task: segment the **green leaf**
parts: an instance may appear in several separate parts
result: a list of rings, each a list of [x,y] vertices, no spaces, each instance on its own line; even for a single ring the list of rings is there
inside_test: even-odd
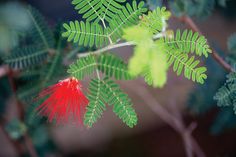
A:
[[[130,80],[132,78],[128,71],[127,64],[120,58],[112,54],[102,54],[104,55],[100,55],[98,59],[98,69],[109,77],[113,77],[118,80],[122,80],[122,79],[126,80]]]
[[[54,47],[54,43],[55,43],[52,31],[51,30],[46,22],[46,21],[42,14],[36,9],[32,7],[28,7],[28,12],[29,16],[31,19],[33,27],[32,30],[31,35],[33,38],[33,42],[38,45],[42,43],[45,49],[53,48]]]
[[[90,55],[89,56],[79,59],[74,63],[70,65],[70,66],[67,72],[73,76],[80,80],[85,79],[83,78],[87,75],[89,75],[93,74],[96,68],[97,64],[94,56]]]
[[[15,49],[12,54],[5,59],[5,63],[9,65],[11,67],[15,69],[23,69],[28,68],[33,66],[38,65],[45,61],[47,59],[48,55],[48,50],[40,46],[26,46],[26,47]]]
[[[126,8],[124,5],[122,8],[116,15],[117,16],[113,17],[111,21],[109,21],[109,36],[111,37],[112,41],[115,41],[121,38],[123,34],[123,29],[134,25],[137,25],[139,21],[139,16],[146,12],[147,10],[148,9],[144,8],[144,2],[141,1],[141,2],[137,4],[138,3],[134,0],[131,6],[128,2],[126,5]]]
[[[236,97],[236,73],[233,72],[227,75],[227,80],[225,84],[220,88],[214,97],[214,101],[215,100],[217,101],[217,105],[221,107],[228,106],[232,106],[234,110],[235,114],[236,112],[236,101],[235,103]]]
[[[165,44],[167,44],[171,47],[175,47],[177,49],[182,52],[191,53],[195,52],[196,54],[196,55],[200,56],[205,55],[203,56],[208,57],[209,53],[212,53],[212,51],[207,43],[207,41],[205,37],[198,34],[198,32],[192,33],[194,32],[186,30],[181,33],[181,31],[179,30],[177,30],[175,36],[172,38],[166,37],[165,40]]]
[[[83,18],[87,20],[86,21],[90,22],[91,21],[95,21],[96,23],[102,20],[110,21],[115,15],[122,7],[122,3],[127,1],[125,0],[73,0],[71,4],[75,5],[75,10],[79,10],[78,11],[79,14],[83,14]]]
[[[148,12],[148,15],[143,15],[141,22],[140,21],[141,26],[147,28],[152,34],[156,34],[160,32],[165,28],[167,27],[167,23],[166,21],[170,19],[171,13],[168,11],[167,11],[165,7],[159,8],[161,7],[157,7],[155,10],[151,11]]]
[[[104,83],[104,87],[103,91],[105,96],[106,94],[106,97],[104,97],[105,101],[106,102],[110,105],[113,105],[113,112],[126,124],[130,127],[132,128],[133,127],[137,124],[137,116],[134,109],[133,108],[130,99],[126,94],[122,92],[118,85],[113,81],[108,79],[109,78],[104,78],[103,83]]]
[[[74,43],[78,43],[78,45],[88,46],[93,47],[93,46],[100,47],[108,44],[108,34],[107,30],[102,28],[99,24],[86,22],[85,24],[83,21],[79,22],[78,21],[72,22],[72,21],[68,24],[64,23],[63,26],[64,27],[66,31],[61,35],[66,38],[67,38],[68,42],[73,41]]]
[[[87,110],[84,117],[84,124],[89,127],[93,127],[91,126],[102,116],[103,112],[106,108],[105,103],[103,101],[104,94],[102,90],[103,86],[103,82],[101,80],[97,79],[92,79],[89,86],[89,92],[88,96],[87,96],[89,100],[89,104],[86,109]]]
[[[169,66],[173,65],[173,71],[175,71],[179,76],[184,70],[184,76],[188,79],[190,79],[195,82],[202,84],[204,83],[205,79],[207,79],[207,75],[204,73],[208,70],[204,67],[198,67],[198,66],[200,62],[199,60],[195,60],[195,58],[193,55],[190,59],[188,55],[189,54],[181,53],[174,49],[165,47],[167,48],[164,49],[165,53],[166,51],[168,63]]]

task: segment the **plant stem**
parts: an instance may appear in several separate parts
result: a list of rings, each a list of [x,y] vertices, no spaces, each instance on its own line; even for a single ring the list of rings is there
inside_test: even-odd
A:
[[[201,149],[197,142],[192,135],[191,135],[194,130],[196,127],[196,123],[193,122],[189,127],[186,127],[181,117],[175,116],[175,114],[170,112],[160,104],[156,100],[143,85],[137,84],[127,84],[128,88],[130,89],[141,98],[159,118],[165,122],[170,126],[177,132],[179,133],[183,140],[186,154],[187,157],[192,157],[195,155],[194,154],[198,157],[205,157],[205,155],[203,151]],[[180,111],[176,109],[176,112],[180,112]]]
[[[129,46],[133,46],[136,44],[133,42],[122,42],[124,43],[112,44],[111,44],[105,47],[92,52],[87,52],[80,54],[77,55],[79,58],[88,56],[90,54],[95,54],[95,55],[106,52],[107,51],[112,50],[118,48]],[[164,31],[163,33],[159,33],[153,36],[153,40],[155,40],[165,36],[166,35]]]
[[[224,60],[221,56],[219,56],[216,50],[212,48],[212,52],[211,54],[214,59],[226,70],[229,72],[235,72],[235,70],[226,62]],[[187,16],[182,16],[184,17],[178,18],[178,19],[183,22],[187,24],[193,31],[198,32],[203,35],[203,34],[196,24],[195,23],[191,18]]]
[[[112,44],[108,46],[101,49],[95,50],[97,51],[89,52],[88,52],[76,55],[79,57],[79,58],[89,56],[87,55],[92,54],[96,55],[110,50],[118,48],[127,46],[131,46],[135,44],[132,42],[123,42],[125,43],[113,44]]]

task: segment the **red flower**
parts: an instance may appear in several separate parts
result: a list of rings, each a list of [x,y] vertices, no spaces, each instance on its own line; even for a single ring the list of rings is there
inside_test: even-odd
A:
[[[75,78],[68,78],[52,86],[51,86],[44,90],[39,94],[39,98],[43,98],[47,96],[50,96],[36,109],[41,115],[49,117],[48,118],[49,122],[51,122],[55,119],[57,124],[64,124],[71,120],[74,122],[82,122],[82,117],[85,111],[85,109],[89,102],[85,95],[82,93],[81,89],[81,85],[79,81]]]

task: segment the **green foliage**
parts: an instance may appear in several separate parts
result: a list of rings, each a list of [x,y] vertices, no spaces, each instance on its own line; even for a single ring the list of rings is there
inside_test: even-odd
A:
[[[213,77],[208,77],[208,78],[204,84],[205,85],[197,86],[196,88],[192,93],[190,96],[189,103],[189,107],[194,113],[198,114],[202,114],[206,113],[211,110],[211,109],[216,108],[216,101],[220,106],[224,106],[226,107],[219,108],[211,127],[210,130],[212,134],[219,134],[223,132],[225,130],[234,128],[236,125],[236,120],[235,122],[236,117],[234,113],[234,106],[232,103],[233,97],[229,98],[230,96],[228,95],[233,95],[230,90],[229,86],[231,86],[231,83],[228,84],[227,82],[232,82],[235,78],[234,77],[230,77],[226,83],[226,78],[225,77],[226,73],[225,73],[224,69],[219,66],[212,58],[209,58],[205,61],[204,61],[207,67],[209,76],[215,76]],[[228,60],[230,59],[230,63],[233,65],[235,64],[234,57],[233,53],[231,53]],[[215,49],[218,51],[216,52],[220,52],[224,53],[219,49]],[[225,85],[223,86],[222,85],[225,81]],[[215,97],[215,100],[212,98]]]
[[[122,37],[123,33],[123,29],[134,25],[138,24],[139,20],[139,16],[146,12],[147,10],[148,9],[144,8],[144,3],[142,0],[139,4],[134,0],[132,4],[132,6],[128,3],[127,2],[126,7],[123,7],[122,10],[119,11],[116,17],[115,17],[109,22],[109,26],[108,28],[110,33],[109,34],[110,38],[111,36],[112,41],[116,41]]]
[[[139,26],[135,26],[124,30],[124,36],[122,37],[129,41],[135,41],[137,45],[135,49],[135,52],[132,58],[130,59],[129,64],[129,70],[131,75],[136,76],[140,75],[145,77],[145,81],[150,85],[152,85],[155,87],[161,87],[166,83],[167,77],[166,78],[167,72],[167,64],[166,55],[162,52],[162,48],[157,46],[152,40],[151,36],[152,37],[150,32],[148,28],[144,28]],[[139,32],[138,34],[136,33]]]
[[[127,64],[120,58],[114,55],[109,54],[99,55],[97,62],[98,69],[109,77],[113,77],[118,80],[130,80],[132,78],[128,71]]]
[[[214,97],[214,98],[217,102],[217,105],[222,107],[227,106],[233,106],[233,108],[236,114],[236,101],[235,103],[236,97],[235,98],[236,94],[236,73],[231,73],[227,75],[227,80],[225,84],[220,88]]]
[[[199,83],[203,83],[207,77],[205,67],[199,67],[199,62],[194,56],[189,57],[190,52],[195,52],[196,55],[207,57],[211,52],[205,38],[197,33],[185,30],[182,34],[178,29],[176,35],[170,37],[166,31],[167,25],[167,21],[170,17],[171,13],[164,8],[158,8],[146,15],[138,17],[147,11],[144,7],[144,2],[137,3],[135,0],[131,3],[126,3],[125,7],[122,4],[124,0],[117,1],[107,0],[102,1],[94,0],[75,0],[72,2],[79,14],[83,14],[83,17],[87,22],[79,21],[72,22],[63,25],[65,31],[62,36],[80,45],[92,47],[101,47],[110,43],[108,47],[103,49],[109,49],[115,43],[122,38],[136,45],[134,54],[131,58],[128,66],[119,58],[113,55],[104,54],[97,56],[91,54],[78,60],[69,66],[68,73],[80,80],[87,76],[94,76],[95,70],[97,74],[97,79],[93,79],[90,84],[88,97],[90,101],[85,117],[85,125],[91,127],[101,116],[105,108],[105,103],[115,106],[113,110],[128,126],[133,127],[137,122],[137,117],[127,95],[123,93],[115,82],[108,79],[112,77],[118,80],[128,80],[140,75],[144,77],[146,82],[154,87],[163,87],[167,80],[167,71],[169,66],[173,65],[173,70],[179,75],[183,73],[185,77]],[[100,71],[105,75],[105,79],[101,80]]]
[[[78,12],[79,14],[83,14],[83,18],[87,20],[89,22],[95,20],[95,22],[99,22],[101,20],[105,20],[109,22],[116,14],[123,6],[120,3],[126,2],[126,0],[102,0],[104,1],[96,0],[73,0],[71,4],[75,5],[75,9],[79,11]]]
[[[71,64],[67,72],[73,76],[80,80],[84,78],[86,75],[90,75],[93,74],[96,68],[97,64],[94,56],[93,55],[89,55],[89,56],[82,58],[76,61],[75,63]]]
[[[104,95],[105,97],[103,90],[103,86],[104,86],[102,81],[98,79],[94,79],[90,81],[89,92],[88,96],[87,96],[89,100],[89,104],[86,109],[87,110],[85,115],[84,118],[84,124],[89,127],[93,127],[91,126],[102,116],[103,112],[106,108],[106,107],[103,101]]]
[[[132,105],[130,99],[126,94],[122,92],[118,85],[113,81],[107,78],[103,78],[105,79],[102,81],[104,84],[103,91],[105,96],[104,99],[109,105],[113,105],[113,112],[125,123],[131,128],[137,124],[137,116],[134,109],[133,110]]]
[[[132,127],[137,124],[137,116],[132,106],[129,96],[122,92],[118,85],[107,77],[106,77],[102,80],[98,79],[94,79],[90,82],[89,91],[88,97],[90,102],[88,106],[87,107],[87,111],[84,117],[84,124],[90,127],[101,117],[103,113],[106,108],[105,104],[106,102],[109,106],[113,106],[113,112],[126,124],[130,127]]]
[[[97,69],[104,73],[105,75],[109,77],[113,77],[117,79],[118,80],[124,79],[127,80],[131,79],[131,77],[128,71],[126,63],[121,59],[120,58],[110,54],[102,54],[104,55],[100,55],[97,60],[96,60],[95,56],[91,55],[82,58],[76,61],[75,63],[71,64],[69,70],[68,68],[68,73],[80,80],[84,78],[85,76],[89,76],[93,74],[95,71]]]
[[[170,45],[172,48],[172,46],[177,48],[179,51],[187,53],[193,52],[197,53],[195,54],[199,56],[205,55],[203,56],[208,57],[208,54],[212,52],[207,43],[207,41],[205,37],[204,36],[200,36],[198,32],[192,33],[194,32],[186,30],[181,33],[181,31],[179,30],[177,30],[175,36],[170,38],[165,38],[165,43]]]
[[[130,3],[126,3],[126,7],[119,4],[126,1],[124,0],[107,0],[103,1],[95,0],[87,0],[83,1],[79,0],[75,0],[71,3],[77,6],[74,9],[79,10],[79,14],[84,14],[83,18],[87,19],[85,24],[83,21],[79,22],[78,21],[72,22],[63,25],[66,31],[62,35],[68,39],[68,41],[72,41],[81,45],[93,47],[92,46],[100,47],[108,44],[108,40],[111,43],[121,38],[122,34],[122,29],[132,25],[137,24],[139,17],[142,13],[146,12],[146,8],[144,8],[144,2],[140,2],[139,4],[134,0],[131,7]],[[102,21],[102,26],[97,22]],[[108,26],[106,25],[108,22]],[[93,22],[91,21],[96,20]]]
[[[148,12],[148,15],[143,15],[141,22],[140,21],[141,26],[148,28],[153,34],[156,34],[160,32],[165,28],[167,27],[167,25],[166,21],[170,18],[171,14],[169,11],[167,11],[165,7],[159,8],[161,7],[157,7],[155,10],[151,11]]]
[[[205,60],[204,59],[205,66],[206,66],[208,70],[207,73],[209,77],[208,77],[203,85],[195,86],[189,97],[189,99],[188,106],[193,113],[198,114],[203,114],[215,107],[216,107],[215,102],[213,99],[214,96],[217,91],[225,81],[225,77],[226,73],[225,73],[224,69],[222,69],[218,63],[214,62],[214,59],[210,57]],[[217,69],[219,70],[214,70]],[[215,77],[210,77],[213,76]]]
[[[11,67],[17,69],[22,69],[34,66],[40,64],[38,63],[42,63],[47,58],[48,54],[47,49],[45,49],[39,46],[27,46],[25,47],[16,49],[12,54],[5,59],[5,63],[6,63]]]
[[[143,27],[142,25],[129,28],[124,30],[123,38],[129,41],[135,41],[137,45],[135,49],[135,55],[130,59],[129,66],[130,73],[135,76],[140,75],[140,74],[145,77],[145,81],[150,85],[152,85],[155,87],[161,87],[166,83],[166,79],[167,63],[169,66],[173,65],[173,70],[180,76],[184,71],[184,76],[188,79],[203,84],[207,76],[205,73],[207,69],[204,67],[199,67],[200,60],[195,60],[195,56],[189,57],[188,53],[195,52],[195,54],[200,56],[204,55],[206,58],[211,51],[206,40],[203,36],[199,36],[198,33],[195,33],[185,30],[182,34],[178,29],[175,37],[165,37],[160,39],[154,43],[149,32],[149,27]],[[138,34],[135,32],[139,32]]]
[[[201,84],[203,84],[207,76],[205,73],[207,71],[206,67],[196,67],[198,66],[200,62],[199,60],[195,60],[195,58],[193,55],[190,59],[189,56],[187,54],[179,52],[174,49],[166,49],[168,64],[169,65],[173,65],[173,71],[175,71],[179,76],[184,70],[184,75],[187,79],[191,79],[192,81],[197,82]]]
[[[69,25],[65,23],[64,25],[63,25],[66,30],[67,31],[62,34],[63,37],[67,37],[69,42],[73,40],[74,43],[78,43],[80,45],[94,47],[92,46],[100,47],[108,43],[108,39],[109,39],[107,34],[108,34],[107,30],[103,29],[99,24],[95,23],[91,23],[91,24],[88,22],[84,23],[82,20],[80,23],[77,21],[74,22],[70,22],[70,24]]]
[[[30,17],[32,24],[32,28],[30,32],[30,37],[31,35],[34,44],[39,45],[39,44],[45,48],[46,49],[48,49],[54,47],[54,42],[55,44],[54,38],[52,32],[50,28],[46,22],[46,21],[43,15],[36,9],[30,6],[28,8],[28,13]]]
[[[44,17],[35,9],[29,6],[27,12],[31,20],[32,26],[32,28],[28,36],[32,38],[32,43],[26,46],[16,48],[11,54],[6,57],[5,62],[7,64],[11,67],[17,69],[21,69],[33,67],[33,66],[38,65],[47,60],[48,52],[50,47],[51,49],[54,45],[54,38],[51,31],[45,21]]]

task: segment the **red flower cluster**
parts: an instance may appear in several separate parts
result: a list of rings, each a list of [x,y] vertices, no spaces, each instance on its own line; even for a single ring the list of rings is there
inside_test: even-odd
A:
[[[89,102],[85,95],[82,93],[81,89],[81,85],[79,81],[75,78],[68,78],[52,86],[51,86],[44,90],[39,94],[39,98],[43,98],[47,96],[49,96],[37,109],[37,110],[41,115],[49,117],[48,118],[49,122],[51,122],[55,119],[57,124],[64,124],[68,122],[69,121],[78,122],[82,123],[82,117]]]

